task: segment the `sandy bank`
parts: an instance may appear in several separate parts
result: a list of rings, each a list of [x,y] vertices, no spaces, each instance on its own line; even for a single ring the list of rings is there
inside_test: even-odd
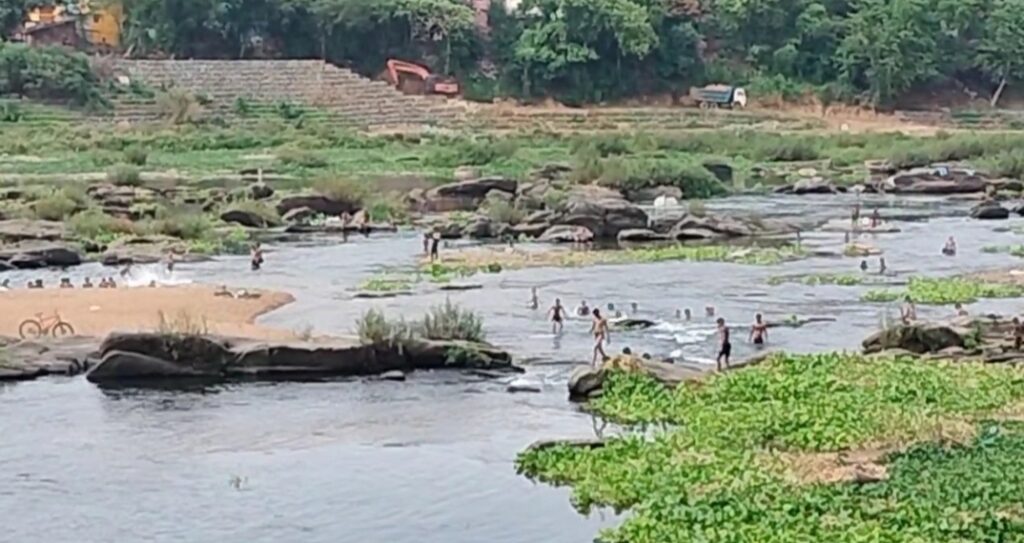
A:
[[[216,287],[189,285],[178,286],[101,289],[61,289],[55,288],[35,290],[24,289],[0,292],[0,336],[17,337],[19,324],[27,318],[35,318],[36,314],[52,315],[55,311],[74,327],[76,334],[100,337],[114,331],[152,331],[160,326],[160,312],[170,321],[190,321],[198,325],[204,323],[209,332],[226,335],[256,338],[289,338],[293,336],[292,331],[275,329],[256,325],[254,321],[258,316],[292,302],[294,297],[287,293],[263,291],[249,291],[260,296],[251,298],[237,298],[215,295]]]

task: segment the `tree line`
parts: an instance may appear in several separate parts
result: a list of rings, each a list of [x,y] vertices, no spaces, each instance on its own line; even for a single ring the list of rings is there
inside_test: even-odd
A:
[[[953,78],[986,84],[994,104],[1005,87],[1024,77],[1024,0],[522,0],[514,11],[505,9],[501,0],[492,0],[489,35],[478,33],[469,0],[124,0],[123,45],[134,55],[185,58],[240,58],[263,57],[322,58],[372,76],[381,71],[388,57],[422,62],[436,72],[459,76],[469,93],[485,98],[494,95],[528,98],[552,96],[569,103],[599,102],[646,94],[684,92],[689,85],[710,82],[742,83],[754,87],[753,92],[792,96],[814,92],[824,103],[839,100],[886,105],[916,86]],[[0,0],[0,33],[9,33],[31,0]]]

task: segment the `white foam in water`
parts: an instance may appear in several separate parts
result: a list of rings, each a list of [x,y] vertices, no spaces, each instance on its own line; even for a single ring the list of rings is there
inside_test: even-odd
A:
[[[129,271],[127,276],[122,278],[122,282],[129,287],[136,287],[147,286],[154,282],[158,285],[179,285],[192,283],[192,281],[167,270],[165,266],[161,264],[154,264],[143,266],[133,266]]]

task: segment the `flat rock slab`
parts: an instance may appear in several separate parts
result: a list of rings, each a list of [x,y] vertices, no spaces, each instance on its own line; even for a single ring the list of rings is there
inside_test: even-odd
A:
[[[3,344],[3,352],[0,358],[0,381],[11,380],[28,380],[51,375],[75,375],[87,370],[94,362],[94,354],[99,346],[99,341],[94,338],[73,336],[71,337],[22,341],[14,339],[0,339],[0,344]]]

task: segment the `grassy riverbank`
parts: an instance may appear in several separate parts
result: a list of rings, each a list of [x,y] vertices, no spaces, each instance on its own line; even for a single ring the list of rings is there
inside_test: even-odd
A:
[[[710,377],[706,382],[670,390],[643,376],[615,374],[592,406],[599,415],[637,428],[594,449],[564,445],[525,451],[518,459],[519,470],[532,478],[573,487],[573,504],[584,514],[599,505],[631,512],[622,526],[602,532],[601,540],[609,543],[718,541],[984,541],[1013,539],[1024,534],[1018,491],[1024,480],[1020,453],[1024,451],[1024,427],[1013,421],[1024,409],[1024,374],[1015,368],[991,365],[923,363],[908,359],[868,360],[855,355],[826,354],[807,356],[779,356],[760,366]]]
[[[90,172],[101,173],[118,164],[134,162],[145,172],[172,172],[188,181],[211,180],[242,169],[263,167],[292,177],[297,188],[322,175],[368,178],[406,174],[429,179],[448,179],[456,166],[477,166],[485,173],[521,177],[544,164],[563,163],[575,167],[575,179],[628,185],[641,174],[673,173],[699,185],[707,176],[701,165],[710,162],[731,166],[735,184],[748,187],[782,181],[794,169],[811,166],[841,182],[861,182],[865,176],[865,160],[888,160],[898,167],[909,167],[939,161],[964,160],[993,171],[997,175],[1019,176],[1024,170],[1024,133],[941,133],[930,138],[890,133],[834,134],[811,131],[776,133],[744,129],[701,130],[666,132],[623,132],[595,135],[538,132],[497,136],[478,133],[364,136],[322,124],[269,121],[238,127],[196,126],[145,126],[121,128],[82,123],[37,126],[4,123],[5,138],[0,143],[0,180],[16,183],[38,175],[44,180],[72,179]]]
[[[892,302],[907,298],[916,303],[932,305],[942,305],[960,303],[972,303],[982,298],[1009,298],[1024,297],[1024,287],[1016,285],[987,282],[970,278],[933,278],[911,277],[905,290],[870,290],[863,295],[862,300],[870,302]]]

